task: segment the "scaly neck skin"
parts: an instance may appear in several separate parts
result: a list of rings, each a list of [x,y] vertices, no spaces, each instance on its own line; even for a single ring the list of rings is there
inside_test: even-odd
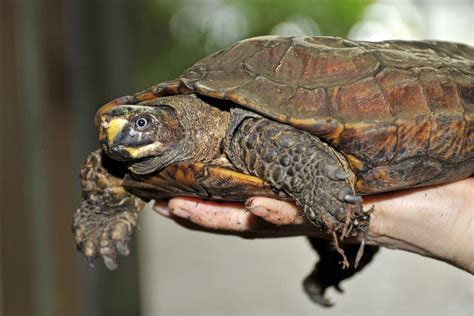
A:
[[[221,156],[222,152],[222,148],[221,144],[228,128],[230,115],[228,111],[222,111],[215,107],[206,103],[200,99],[194,96],[178,96],[186,99],[185,104],[174,106],[176,112],[179,120],[185,132],[185,137],[180,144],[180,150],[184,155],[180,159],[197,162],[209,162]]]
[[[209,104],[194,95],[178,95],[176,96],[164,97],[140,103],[141,105],[150,106],[165,104],[173,108],[179,123],[184,133],[184,137],[179,143],[169,147],[165,154],[140,162],[134,163],[129,167],[131,171],[137,174],[147,174],[161,169],[174,163],[187,161],[196,162],[202,162],[206,163],[216,159],[222,155],[222,143],[229,124],[229,119],[230,115],[228,111],[221,111],[216,107]]]

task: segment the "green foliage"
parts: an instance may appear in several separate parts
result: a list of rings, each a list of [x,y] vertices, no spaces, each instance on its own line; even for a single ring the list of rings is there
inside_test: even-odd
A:
[[[201,58],[240,39],[268,34],[291,35],[313,35],[346,36],[351,28],[360,18],[364,10],[373,0],[279,0],[275,1],[263,0],[248,0],[244,1],[230,0],[197,1],[185,0],[150,0],[140,2],[139,14],[134,16],[139,18],[134,23],[140,24],[141,33],[134,46],[140,59],[136,61],[140,73],[137,84],[144,86],[173,78]]]

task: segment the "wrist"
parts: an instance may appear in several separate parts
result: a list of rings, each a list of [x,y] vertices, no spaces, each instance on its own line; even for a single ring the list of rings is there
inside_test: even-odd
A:
[[[474,179],[470,178],[462,181],[441,186],[435,186],[428,188],[423,188],[402,192],[396,192],[375,197],[367,198],[364,204],[367,209],[373,206],[374,210],[371,216],[371,221],[367,242],[389,248],[409,251],[448,262],[474,274],[474,208],[471,200],[474,195]]]

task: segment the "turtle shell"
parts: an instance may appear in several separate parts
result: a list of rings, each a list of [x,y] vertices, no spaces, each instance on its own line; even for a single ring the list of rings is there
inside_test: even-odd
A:
[[[137,94],[117,99],[103,106],[96,116],[119,104],[133,104],[161,96],[194,93],[212,98],[228,100],[272,119],[312,133],[328,143],[346,158],[356,175],[355,189],[361,193],[371,193],[441,182],[470,176],[474,171],[474,49],[468,45],[436,41],[401,41],[365,42],[329,37],[284,38],[268,36],[244,40],[211,55],[196,63],[175,80],[159,84]]]
[[[164,199],[176,196],[188,196],[227,201],[244,201],[253,196],[258,196],[274,198],[282,200],[291,200],[291,198],[282,191],[278,192],[274,191],[266,182],[257,177],[240,173],[223,167],[191,162],[181,162],[170,165],[158,172],[144,175],[133,175],[127,174],[124,179],[123,186],[130,192],[147,199]]]

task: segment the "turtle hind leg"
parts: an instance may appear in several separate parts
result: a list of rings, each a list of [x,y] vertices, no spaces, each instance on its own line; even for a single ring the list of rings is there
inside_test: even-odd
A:
[[[294,199],[303,212],[306,218],[316,226],[331,233],[337,232],[340,237],[353,236],[367,229],[368,217],[364,213],[361,206],[362,198],[354,194],[348,179],[350,175],[345,171],[342,163],[331,148],[316,137],[304,131],[260,117],[245,117],[245,113],[241,114],[237,113],[231,120],[238,120],[240,115],[244,116],[238,124],[230,123],[238,126],[226,138],[226,149],[228,156],[235,165],[243,171],[257,176],[263,179],[273,187],[286,193]]]
[[[355,265],[360,247],[360,244],[345,244],[341,246],[350,264],[350,268],[345,268],[339,264],[340,260],[340,255],[334,248],[332,242],[318,238],[310,237],[309,241],[318,254],[320,258],[311,274],[307,276],[303,282],[303,286],[305,291],[311,300],[315,303],[325,307],[329,307],[333,305],[324,295],[328,288],[333,287],[341,293],[340,282],[351,277],[363,269],[366,265],[370,263],[380,247],[375,246],[365,245],[364,254],[356,268]]]
[[[129,251],[127,244],[136,228],[138,214],[144,205],[144,201],[126,191],[122,185],[122,178],[125,172],[120,164],[116,164],[105,156],[101,150],[96,150],[89,155],[81,170],[82,199],[79,208],[75,211],[72,228],[77,249],[87,258],[88,262],[92,263],[93,259],[102,258],[107,268],[114,270],[117,266],[116,260],[117,254],[128,255]]]

